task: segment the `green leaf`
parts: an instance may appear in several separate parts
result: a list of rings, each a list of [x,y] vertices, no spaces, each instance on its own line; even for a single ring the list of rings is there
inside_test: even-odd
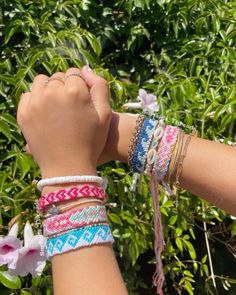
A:
[[[10,289],[20,289],[21,287],[21,281],[19,277],[10,275],[7,271],[0,271],[0,280],[2,284],[6,287]]]
[[[109,215],[108,215],[110,220],[114,223],[116,224],[123,225],[122,221],[118,215],[113,213],[109,213]]]

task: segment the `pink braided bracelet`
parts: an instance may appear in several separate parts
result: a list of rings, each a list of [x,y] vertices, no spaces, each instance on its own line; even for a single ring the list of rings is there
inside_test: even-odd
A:
[[[79,208],[69,211],[65,213],[53,216],[43,221],[44,235],[49,236],[80,227],[86,226],[91,224],[102,223],[107,222],[107,215],[106,211],[105,206],[101,206],[97,205],[99,206],[94,206]]]
[[[156,162],[153,168],[154,168],[154,172],[158,179],[160,179],[165,176],[166,172],[167,173],[169,161],[171,157],[172,152],[177,139],[177,136],[180,131],[180,129],[176,127],[169,125],[167,125],[165,129],[164,135],[162,139],[159,147],[157,152],[158,156],[157,163]]]
[[[38,203],[38,210],[42,210],[47,206],[56,203],[68,200],[72,200],[77,198],[81,198],[94,197],[99,199],[104,200],[106,199],[106,195],[104,189],[101,188],[94,185],[79,185],[77,186],[72,187],[64,189],[63,189],[43,195],[39,198]]]

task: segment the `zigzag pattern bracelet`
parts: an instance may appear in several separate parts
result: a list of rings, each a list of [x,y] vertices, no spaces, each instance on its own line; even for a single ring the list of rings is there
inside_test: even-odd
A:
[[[106,195],[104,189],[100,187],[98,187],[94,185],[80,185],[78,186],[71,187],[69,188],[63,189],[43,195],[39,198],[38,203],[38,210],[43,210],[46,206],[60,202],[68,200],[72,200],[78,198],[95,197],[99,199],[105,200],[106,199]]]
[[[109,243],[113,243],[114,241],[111,231],[110,227],[107,225],[97,225],[89,227],[85,227],[74,230],[56,237],[50,238],[47,240],[46,247],[46,256],[49,258],[55,255],[65,253],[77,249],[90,246],[97,244]]]
[[[103,223],[107,222],[107,215],[105,206],[89,206],[91,207],[78,208],[62,214],[56,215],[52,217],[48,218],[43,222],[44,234],[46,236],[51,236],[58,233],[72,229],[96,223]]]

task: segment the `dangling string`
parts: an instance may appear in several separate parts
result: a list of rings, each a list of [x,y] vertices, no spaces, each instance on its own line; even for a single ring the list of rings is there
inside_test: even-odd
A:
[[[154,275],[153,276],[153,282],[154,286],[156,286],[157,293],[160,295],[164,295],[162,288],[163,288],[164,278],[163,266],[161,256],[162,252],[164,248],[164,238],[160,212],[159,203],[158,185],[159,185],[158,181],[157,181],[155,176],[152,172],[151,176],[150,187],[151,194],[152,194],[154,210],[154,218],[155,236],[154,249],[156,260],[156,270]]]

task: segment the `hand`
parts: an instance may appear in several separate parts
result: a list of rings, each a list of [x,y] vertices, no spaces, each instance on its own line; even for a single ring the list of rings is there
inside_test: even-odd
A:
[[[108,100],[109,94],[107,83],[104,79],[91,72],[89,68],[85,65],[81,70],[74,68],[69,69],[66,73],[55,73],[48,82],[48,77],[44,75],[38,75],[34,80],[31,92],[22,95],[18,108],[17,117],[18,122],[28,144],[30,151],[41,169],[43,177],[49,177],[62,175],[85,174],[96,173],[96,163],[105,146],[109,128],[111,113]],[[87,83],[80,77],[70,74],[82,74]]]

